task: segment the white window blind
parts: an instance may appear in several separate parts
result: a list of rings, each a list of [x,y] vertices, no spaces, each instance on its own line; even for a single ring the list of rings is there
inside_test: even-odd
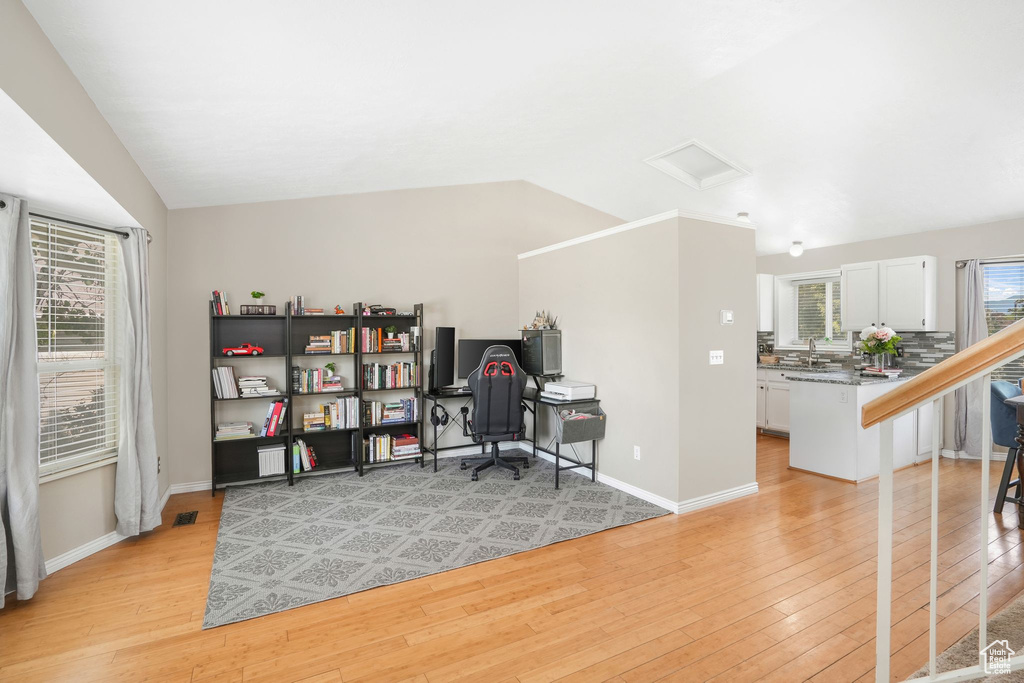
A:
[[[841,330],[840,297],[840,279],[832,278],[793,281],[793,285],[795,300],[796,336],[793,343],[801,343],[813,338],[817,342],[828,340],[836,341],[847,337]]]
[[[1024,258],[1023,260],[983,262],[982,267],[984,283],[984,297],[986,317],[990,336],[1024,317]],[[1024,359],[1019,359],[996,370],[993,374],[994,378],[1016,381],[1024,376]]]
[[[40,474],[48,474],[116,455],[119,429],[120,370],[119,325],[122,316],[117,238],[111,234],[34,218],[31,224],[32,247],[36,273],[36,312],[40,401]]]

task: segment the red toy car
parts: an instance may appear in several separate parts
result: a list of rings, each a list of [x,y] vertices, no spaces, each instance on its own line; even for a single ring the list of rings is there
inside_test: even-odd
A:
[[[243,343],[235,347],[226,347],[222,349],[225,356],[244,355],[248,355],[257,356],[263,354],[264,350],[262,347],[253,345],[248,343]]]

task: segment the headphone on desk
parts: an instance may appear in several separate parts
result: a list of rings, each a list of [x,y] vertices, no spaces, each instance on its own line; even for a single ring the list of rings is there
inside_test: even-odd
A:
[[[442,404],[435,404],[431,410],[430,423],[435,426],[443,426],[448,424],[449,420],[449,414]],[[441,415],[436,414],[439,408],[441,412]]]

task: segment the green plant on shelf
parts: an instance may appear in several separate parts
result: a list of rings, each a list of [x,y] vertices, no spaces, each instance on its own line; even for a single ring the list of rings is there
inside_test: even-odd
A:
[[[327,362],[324,367],[333,377],[336,371],[336,364],[333,362]]]
[[[384,328],[384,332],[387,333],[389,339],[394,337],[397,332],[397,327],[393,325],[389,325]]]

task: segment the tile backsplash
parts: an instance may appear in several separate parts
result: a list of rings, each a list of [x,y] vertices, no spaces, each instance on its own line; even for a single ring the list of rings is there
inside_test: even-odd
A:
[[[904,357],[895,359],[896,366],[911,368],[927,368],[955,354],[955,336],[953,332],[906,332],[899,335],[904,337],[900,345],[904,351]],[[816,354],[819,359],[818,367],[841,369],[852,369],[863,362],[860,354],[853,355],[849,352],[830,351],[820,345]],[[807,350],[789,350],[777,349],[774,354],[779,356],[782,362],[806,362]],[[774,332],[757,332],[757,344],[774,344]]]

